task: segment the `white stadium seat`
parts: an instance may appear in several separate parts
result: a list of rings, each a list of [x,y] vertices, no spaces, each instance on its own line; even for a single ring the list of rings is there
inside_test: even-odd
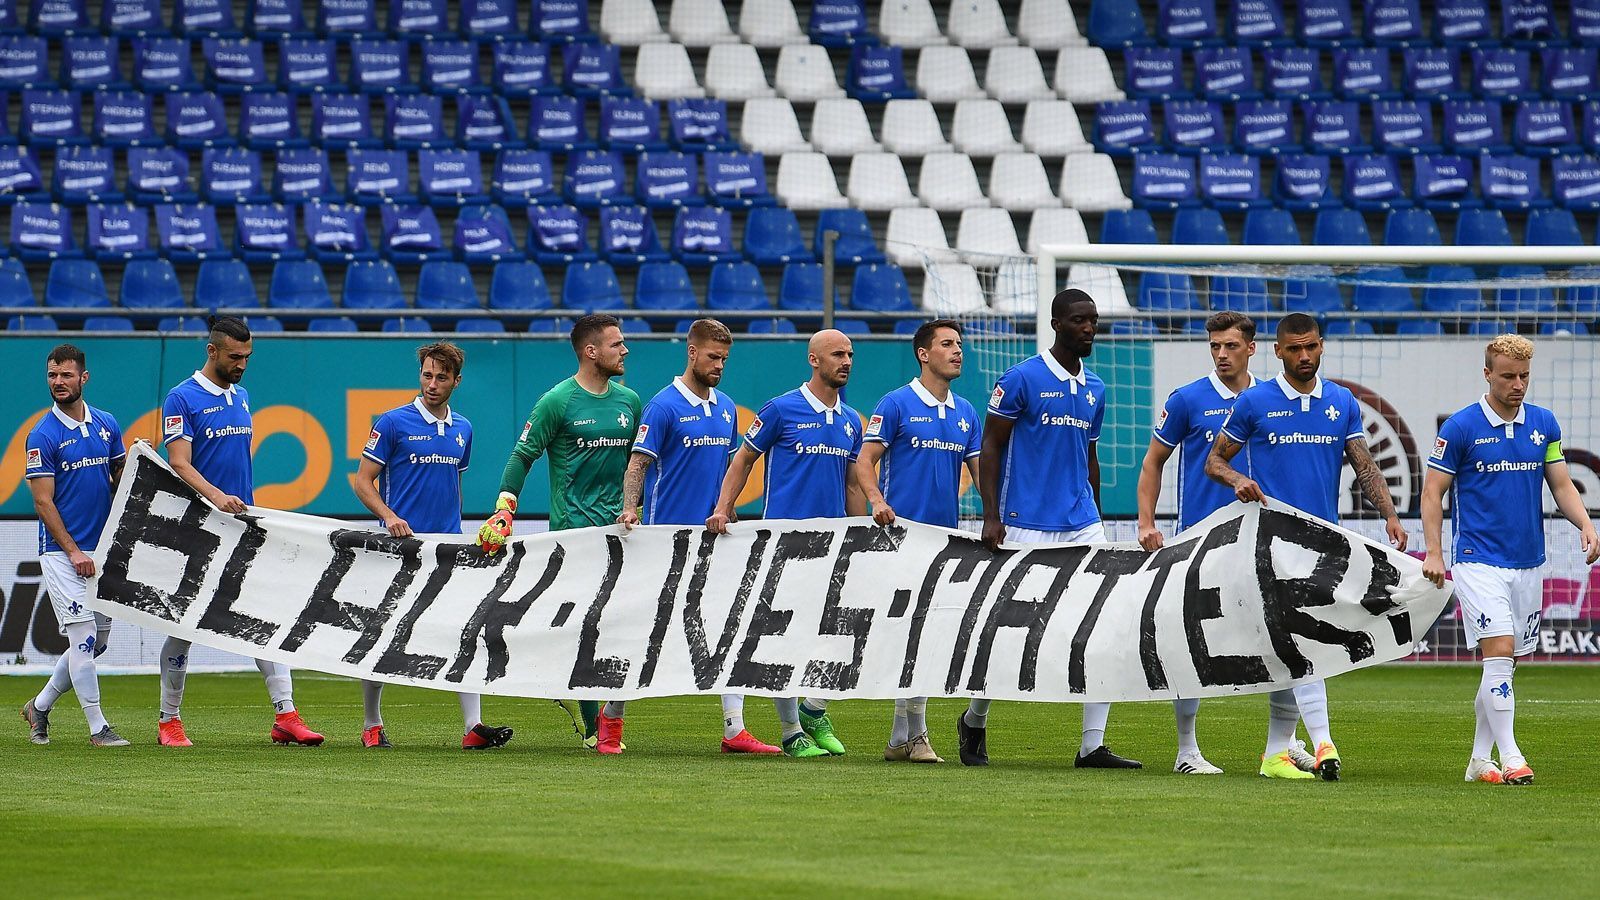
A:
[[[705,97],[705,92],[698,83],[686,49],[683,45],[672,43],[652,43],[639,46],[634,75],[634,84],[646,99],[659,100],[678,98]]]
[[[1070,102],[1059,100],[1031,101],[1025,108],[1021,139],[1026,148],[1042,157],[1055,158],[1081,152],[1088,152],[1093,148],[1085,136],[1075,108]]]
[[[1003,209],[975,208],[963,211],[959,220],[955,249],[962,253],[964,259],[972,255],[987,257],[1014,257],[1023,255],[1011,214]],[[998,265],[999,259],[981,259],[976,263],[982,265]]]
[[[1067,0],[1022,0],[1019,14],[1017,33],[1024,43],[1041,50],[1059,50],[1067,47],[1087,45],[1087,41],[1078,30],[1076,17]]]
[[[1060,206],[1060,199],[1052,192],[1048,176],[1040,158],[1035,154],[1023,152],[997,155],[994,160],[989,180],[988,196],[992,204],[1010,211],[1027,211]]]
[[[1022,151],[1022,147],[1013,137],[1008,117],[1002,104],[995,99],[961,100],[956,106],[952,124],[951,140],[957,151],[974,157],[987,157],[1002,153]]]
[[[927,258],[937,261],[953,261],[955,257],[949,246],[948,238],[938,212],[924,207],[903,207],[892,210],[889,215],[885,239],[885,250],[890,261],[906,269],[923,269]]]
[[[860,101],[850,98],[832,98],[818,101],[813,111],[810,133],[811,143],[815,149],[830,156],[849,156],[861,153],[877,153],[880,147],[871,130],[866,113]]]
[[[839,191],[836,178],[825,154],[811,152],[792,152],[783,154],[779,164],[777,178],[777,195],[784,205],[796,210],[819,210],[847,207],[849,202]]]
[[[1055,72],[1055,87],[1062,98],[1077,104],[1093,104],[1105,101],[1124,99],[1125,95],[1117,86],[1110,64],[1103,49],[1098,47],[1068,47],[1059,52]]]
[[[959,47],[929,47],[920,51],[916,74],[918,91],[921,96],[936,103],[951,103],[966,99],[981,99],[987,96],[979,86],[967,51]]]
[[[998,0],[955,0],[950,6],[947,28],[951,41],[969,49],[987,49],[1018,44],[1017,38],[1011,34]]]
[[[600,32],[607,42],[624,46],[634,46],[654,42],[668,42],[671,38],[661,27],[654,0],[602,0],[600,19]]]
[[[884,211],[920,205],[918,199],[912,192],[899,156],[891,153],[872,152],[855,155],[851,161],[846,194],[851,206],[866,211]]]
[[[704,86],[712,97],[733,101],[775,96],[776,92],[769,84],[757,50],[751,44],[717,44],[708,51]]]
[[[1108,210],[1132,208],[1131,202],[1124,192],[1114,161],[1110,156],[1097,153],[1081,153],[1066,157],[1063,164],[1060,193],[1065,204],[1082,212],[1103,212]]]
[[[740,39],[731,29],[726,11],[721,0],[673,0],[668,21],[668,30],[675,41],[690,47],[707,47],[723,43],[737,43]]]
[[[1101,315],[1125,313],[1131,313],[1134,309],[1127,296],[1125,287],[1119,270],[1109,266],[1090,264],[1071,265],[1064,288],[1076,288],[1088,293],[1094,300]]]
[[[899,47],[916,48],[948,44],[948,40],[940,30],[936,15],[929,0],[884,0],[879,12],[878,33],[886,43]]]
[[[956,316],[982,311],[988,309],[978,277],[972,266],[962,263],[943,262],[927,266],[923,286],[921,304],[924,310],[939,316]]]
[[[881,123],[882,142],[886,150],[908,157],[919,157],[930,153],[949,152],[952,148],[944,136],[936,110],[930,101],[921,99],[895,99],[886,104]]]
[[[1032,213],[1025,248],[1029,255],[1036,255],[1042,246],[1054,244],[1066,244],[1089,243],[1088,232],[1080,214],[1076,209],[1058,208],[1041,208]]]
[[[809,39],[801,29],[791,0],[744,0],[741,7],[739,21],[739,32],[745,41],[760,48],[775,48],[790,44],[809,44]]]
[[[924,205],[940,211],[960,211],[972,207],[985,207],[990,204],[980,188],[975,170],[969,157],[958,153],[937,153],[924,157],[918,181],[918,196]]]
[[[795,45],[786,45],[780,50],[774,84],[781,95],[793,101],[806,102],[835,97],[845,97],[845,91],[839,86],[831,58],[826,48],[819,45]]]
[[[771,156],[800,151],[809,151],[811,146],[802,135],[793,107],[788,100],[781,98],[760,98],[746,102],[743,110],[740,131],[741,141],[747,149]]]
[[[1046,81],[1042,66],[1035,50],[1030,47],[1001,47],[990,51],[985,76],[985,84],[990,96],[1003,102],[1020,103],[1055,98],[1055,94]]]

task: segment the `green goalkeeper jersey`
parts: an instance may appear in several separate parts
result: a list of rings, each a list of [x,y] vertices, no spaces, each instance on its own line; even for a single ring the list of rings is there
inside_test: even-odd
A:
[[[549,454],[551,531],[613,524],[621,511],[623,479],[642,407],[636,392],[617,382],[609,382],[605,394],[592,394],[570,377],[555,386],[537,402],[507,462],[500,490],[519,495],[531,465],[542,454]]]

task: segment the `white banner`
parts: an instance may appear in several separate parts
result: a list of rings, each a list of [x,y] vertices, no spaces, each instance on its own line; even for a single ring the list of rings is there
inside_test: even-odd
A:
[[[515,539],[494,558],[457,540],[401,539],[315,517],[263,509],[236,516],[215,511],[146,448],[135,446],[100,550],[89,605],[116,618],[206,645],[308,669],[396,683],[515,696],[631,698],[706,693],[875,698],[921,695],[1060,701],[1130,701],[1261,692],[1406,656],[1442,611],[1450,595],[1423,582],[1417,560],[1290,510],[1231,505],[1156,554],[1129,544],[1007,545],[992,554],[969,534],[905,522],[884,529],[865,519],[751,522],[720,538],[693,527],[594,528]]]

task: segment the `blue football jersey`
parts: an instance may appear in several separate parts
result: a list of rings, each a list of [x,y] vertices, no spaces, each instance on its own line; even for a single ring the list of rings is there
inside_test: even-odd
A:
[[[1510,422],[1500,417],[1484,398],[1452,415],[1441,427],[1427,465],[1452,476],[1452,560],[1521,569],[1541,566],[1546,559],[1543,520],[1543,490],[1547,465],[1564,465],[1560,427],[1551,410],[1524,403]]]
[[[988,413],[1016,423],[1001,464],[1000,514],[1004,525],[1044,531],[1076,531],[1101,520],[1088,472],[1089,447],[1099,439],[1104,417],[1105,383],[1084,365],[1076,376],[1070,374],[1047,352],[1012,366],[1001,376],[989,399]]]
[[[1229,438],[1244,445],[1245,466],[1234,465],[1255,480],[1266,495],[1330,522],[1337,522],[1339,484],[1347,440],[1366,438],[1360,410],[1353,393],[1340,385],[1318,378],[1309,394],[1301,395],[1281,375],[1241,392],[1221,429]]]
[[[936,400],[918,379],[914,380],[884,396],[867,423],[864,440],[884,445],[886,451],[879,464],[879,486],[886,502],[900,516],[916,522],[953,528],[958,527],[961,471],[966,460],[979,456],[981,448],[981,422],[972,404],[951,390],[943,402]]]
[[[112,495],[111,474],[113,463],[126,457],[120,426],[110,414],[85,404],[87,418],[81,422],[74,420],[55,405],[34,425],[28,436],[26,446],[25,479],[48,477],[55,479],[53,499],[66,530],[80,550],[87,552],[95,549],[109,516]],[[39,553],[58,552],[63,550],[41,522],[39,528]]]
[[[797,519],[845,516],[845,493],[848,468],[858,456],[862,440],[861,417],[841,400],[831,407],[824,405],[803,385],[766,403],[748,429],[743,439],[753,450],[767,455],[764,517],[769,518]]]
[[[456,534],[461,531],[461,509],[460,474],[468,469],[473,431],[468,419],[448,409],[442,420],[429,413],[419,399],[385,413],[375,423],[361,455],[382,467],[379,477],[379,492],[384,502],[417,533]]]
[[[197,472],[218,490],[238,497],[247,504],[253,504],[253,474],[251,456],[253,427],[247,392],[240,386],[218,387],[198,371],[169,392],[163,405],[163,445],[169,445],[178,439],[191,441],[191,461]]]
[[[1178,486],[1179,508],[1178,531],[1189,528],[1234,499],[1233,494],[1226,486],[1212,480],[1205,473],[1205,463],[1217,434],[1232,408],[1237,395],[1222,382],[1214,371],[1171,392],[1157,417],[1154,432],[1155,439],[1179,451]],[[1250,387],[1258,382],[1251,374]]]
[[[738,438],[737,407],[728,396],[712,387],[709,400],[702,400],[687,389],[679,377],[656,394],[644,407],[632,450],[647,455],[653,460],[647,471],[643,497],[645,524],[703,525],[714,509],[731,454]]]

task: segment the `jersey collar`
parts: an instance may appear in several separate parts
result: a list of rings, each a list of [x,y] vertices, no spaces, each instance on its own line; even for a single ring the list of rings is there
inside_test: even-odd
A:
[[[810,391],[807,384],[802,384],[799,389],[800,393],[810,406],[814,413],[826,413],[826,423],[832,424],[834,415],[842,411],[842,400],[838,401],[831,407],[824,404]]]
[[[952,410],[956,409],[954,390],[950,390],[944,402],[937,400],[927,389],[918,378],[914,378],[909,382],[909,386],[915,395],[926,405],[938,409],[937,415],[941,419],[946,418],[946,410]]]
[[[432,425],[453,426],[453,412],[447,405],[446,414],[442,419],[431,414],[423,403],[420,396],[413,399],[413,407],[418,411],[425,423]],[[439,433],[443,433],[442,427]]]
[[[1237,397],[1237,393],[1228,388],[1213,369],[1207,377],[1213,388],[1222,399],[1233,399]],[[1247,373],[1250,377],[1249,387],[1254,387],[1260,382],[1253,373]],[[1320,383],[1316,388],[1320,392]]]
[[[86,418],[81,422],[74,419],[63,411],[58,405],[52,404],[51,409],[55,417],[64,427],[78,431],[84,436],[88,436],[88,427],[93,419],[86,402],[85,405]]]
[[[1079,386],[1086,386],[1087,369],[1080,359],[1080,369],[1077,375],[1070,374],[1049,351],[1038,354],[1051,372],[1059,381],[1071,383],[1071,393],[1076,394]]]
[[[193,380],[206,391],[214,396],[225,397],[229,405],[232,405],[236,391],[236,385],[229,385],[225,388],[215,384],[206,377],[201,370],[196,370],[193,375]]]
[[[695,395],[682,380],[681,376],[675,376],[672,383],[684,400],[692,406],[699,407],[708,418],[711,414],[713,404],[717,404],[717,393],[714,387],[708,390],[708,399],[703,399]]]
[[[1323,395],[1323,381],[1317,376],[1310,392],[1303,394],[1296,390],[1287,380],[1284,375],[1280,374],[1274,378],[1287,400],[1293,400],[1297,399],[1301,401],[1301,411],[1308,411],[1311,398],[1321,399]]]
[[[1480,408],[1490,424],[1496,427],[1501,427],[1513,424],[1524,424],[1526,420],[1526,404],[1520,404],[1516,416],[1510,420],[1503,419],[1493,408],[1488,401],[1488,394],[1480,396],[1479,404]]]

